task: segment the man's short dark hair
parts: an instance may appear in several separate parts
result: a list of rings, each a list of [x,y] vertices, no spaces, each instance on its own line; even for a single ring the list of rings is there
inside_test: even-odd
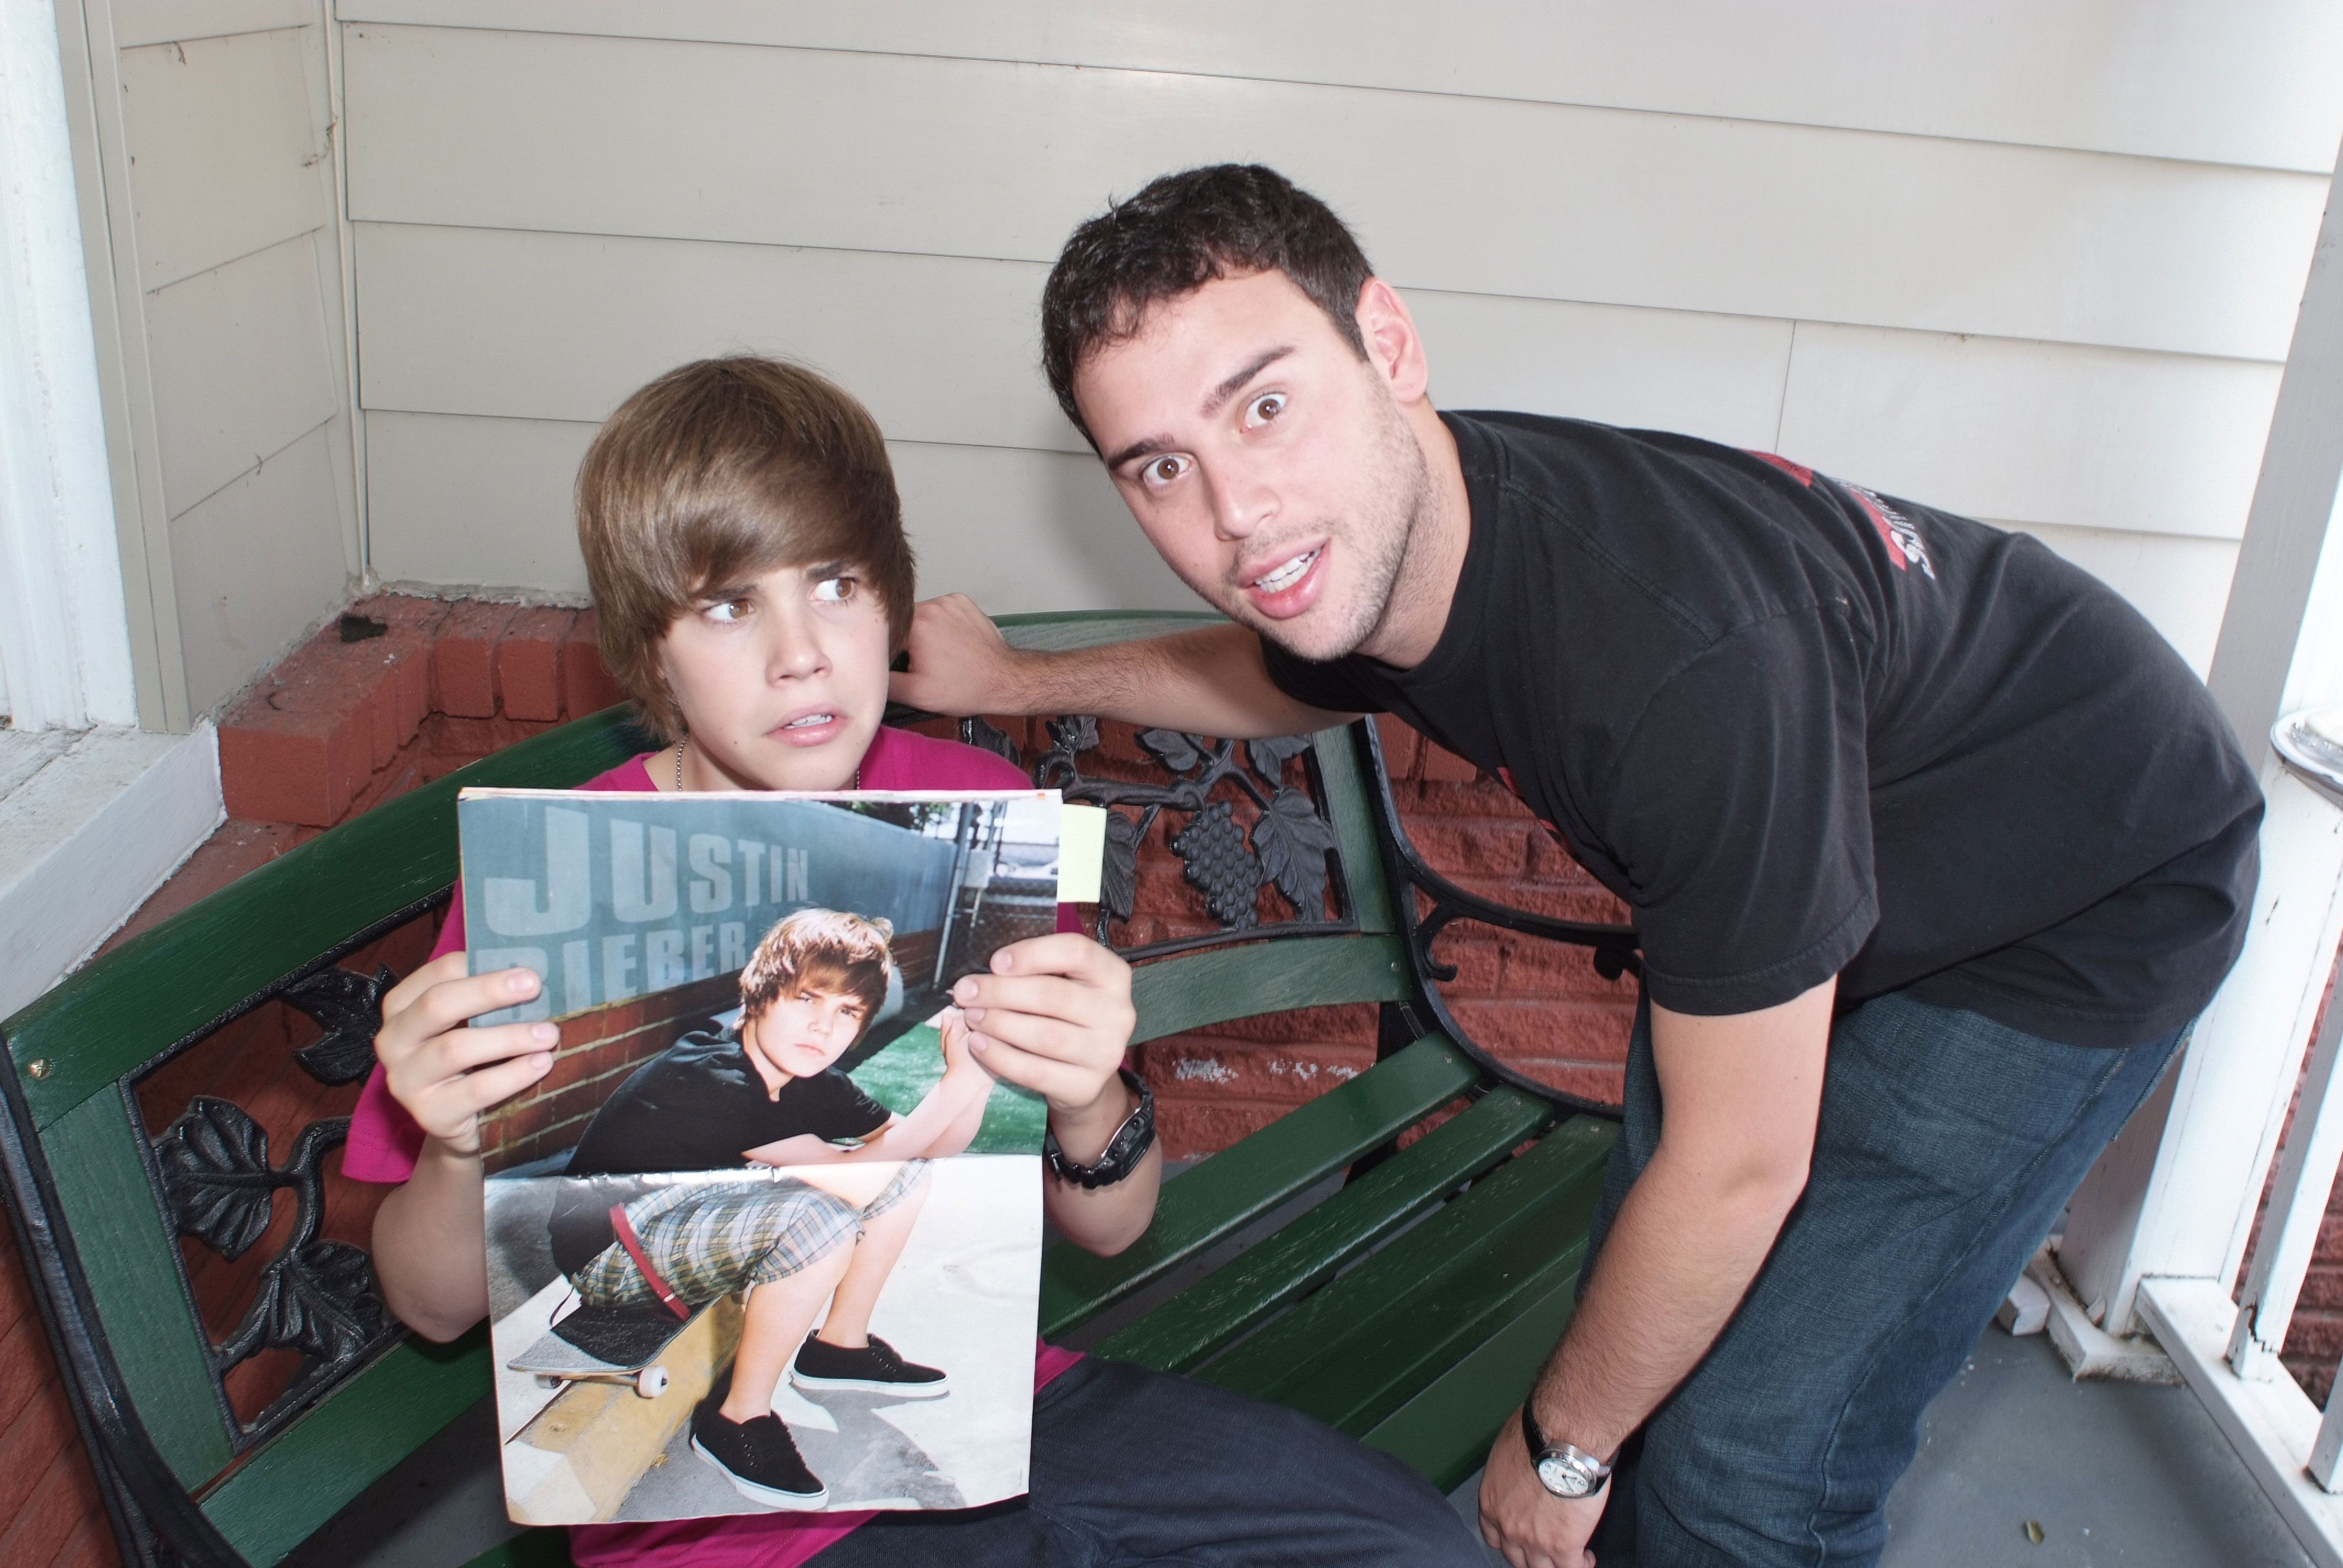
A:
[[[1132,196],[1077,227],[1064,247],[1043,290],[1042,305],[1043,365],[1051,385],[1070,421],[1096,445],[1075,404],[1072,383],[1078,367],[1095,349],[1135,336],[1150,307],[1224,276],[1273,270],[1283,274],[1317,305],[1363,360],[1367,349],[1355,320],[1358,297],[1373,271],[1353,235],[1325,204],[1263,166],[1222,164],[1159,176]]]

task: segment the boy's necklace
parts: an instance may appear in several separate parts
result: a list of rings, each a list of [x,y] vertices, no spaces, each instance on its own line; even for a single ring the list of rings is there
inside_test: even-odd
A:
[[[684,744],[679,743],[675,749],[675,792],[686,792],[683,773]],[[850,789],[859,791],[862,787],[862,772],[859,763]]]

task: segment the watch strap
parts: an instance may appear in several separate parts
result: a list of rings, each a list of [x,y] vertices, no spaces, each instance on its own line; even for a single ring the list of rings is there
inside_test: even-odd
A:
[[[1045,1130],[1042,1153],[1049,1169],[1061,1180],[1089,1191],[1112,1184],[1131,1174],[1152,1144],[1155,1137],[1154,1100],[1146,1082],[1128,1068],[1119,1069],[1119,1078],[1136,1096],[1136,1104],[1097,1160],[1086,1166],[1066,1157],[1052,1131]]]
[[[1614,1465],[1570,1444],[1552,1442],[1539,1425],[1531,1409],[1530,1401],[1525,1400],[1521,1409],[1521,1429],[1534,1473],[1541,1460],[1550,1455],[1567,1460],[1587,1476],[1591,1483],[1586,1496],[1601,1489],[1613,1473]],[[1541,1475],[1541,1485],[1546,1484]]]

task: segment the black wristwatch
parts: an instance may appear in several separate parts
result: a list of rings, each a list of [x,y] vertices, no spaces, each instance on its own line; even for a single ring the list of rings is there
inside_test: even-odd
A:
[[[1553,1495],[1565,1499],[1585,1498],[1603,1489],[1614,1466],[1568,1443],[1550,1444],[1533,1414],[1526,1400],[1520,1413],[1523,1434],[1539,1483]]]
[[[1066,1158],[1052,1131],[1045,1129],[1043,1156],[1050,1170],[1061,1180],[1090,1191],[1118,1182],[1133,1171],[1155,1140],[1154,1103],[1151,1090],[1138,1075],[1126,1068],[1120,1070],[1120,1079],[1137,1095],[1137,1103],[1096,1161],[1085,1166]]]

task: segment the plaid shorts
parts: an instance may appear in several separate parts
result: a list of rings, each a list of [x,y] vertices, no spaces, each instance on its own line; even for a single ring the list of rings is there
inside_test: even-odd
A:
[[[896,1207],[925,1175],[925,1160],[907,1161],[869,1204],[860,1209],[830,1192],[789,1176],[756,1181],[695,1182],[653,1191],[626,1205],[626,1213],[652,1267],[678,1297],[695,1307],[723,1295],[790,1276],[859,1240],[863,1224]],[[653,1305],[659,1298],[622,1244],[615,1241],[578,1272],[572,1282],[588,1306]]]

